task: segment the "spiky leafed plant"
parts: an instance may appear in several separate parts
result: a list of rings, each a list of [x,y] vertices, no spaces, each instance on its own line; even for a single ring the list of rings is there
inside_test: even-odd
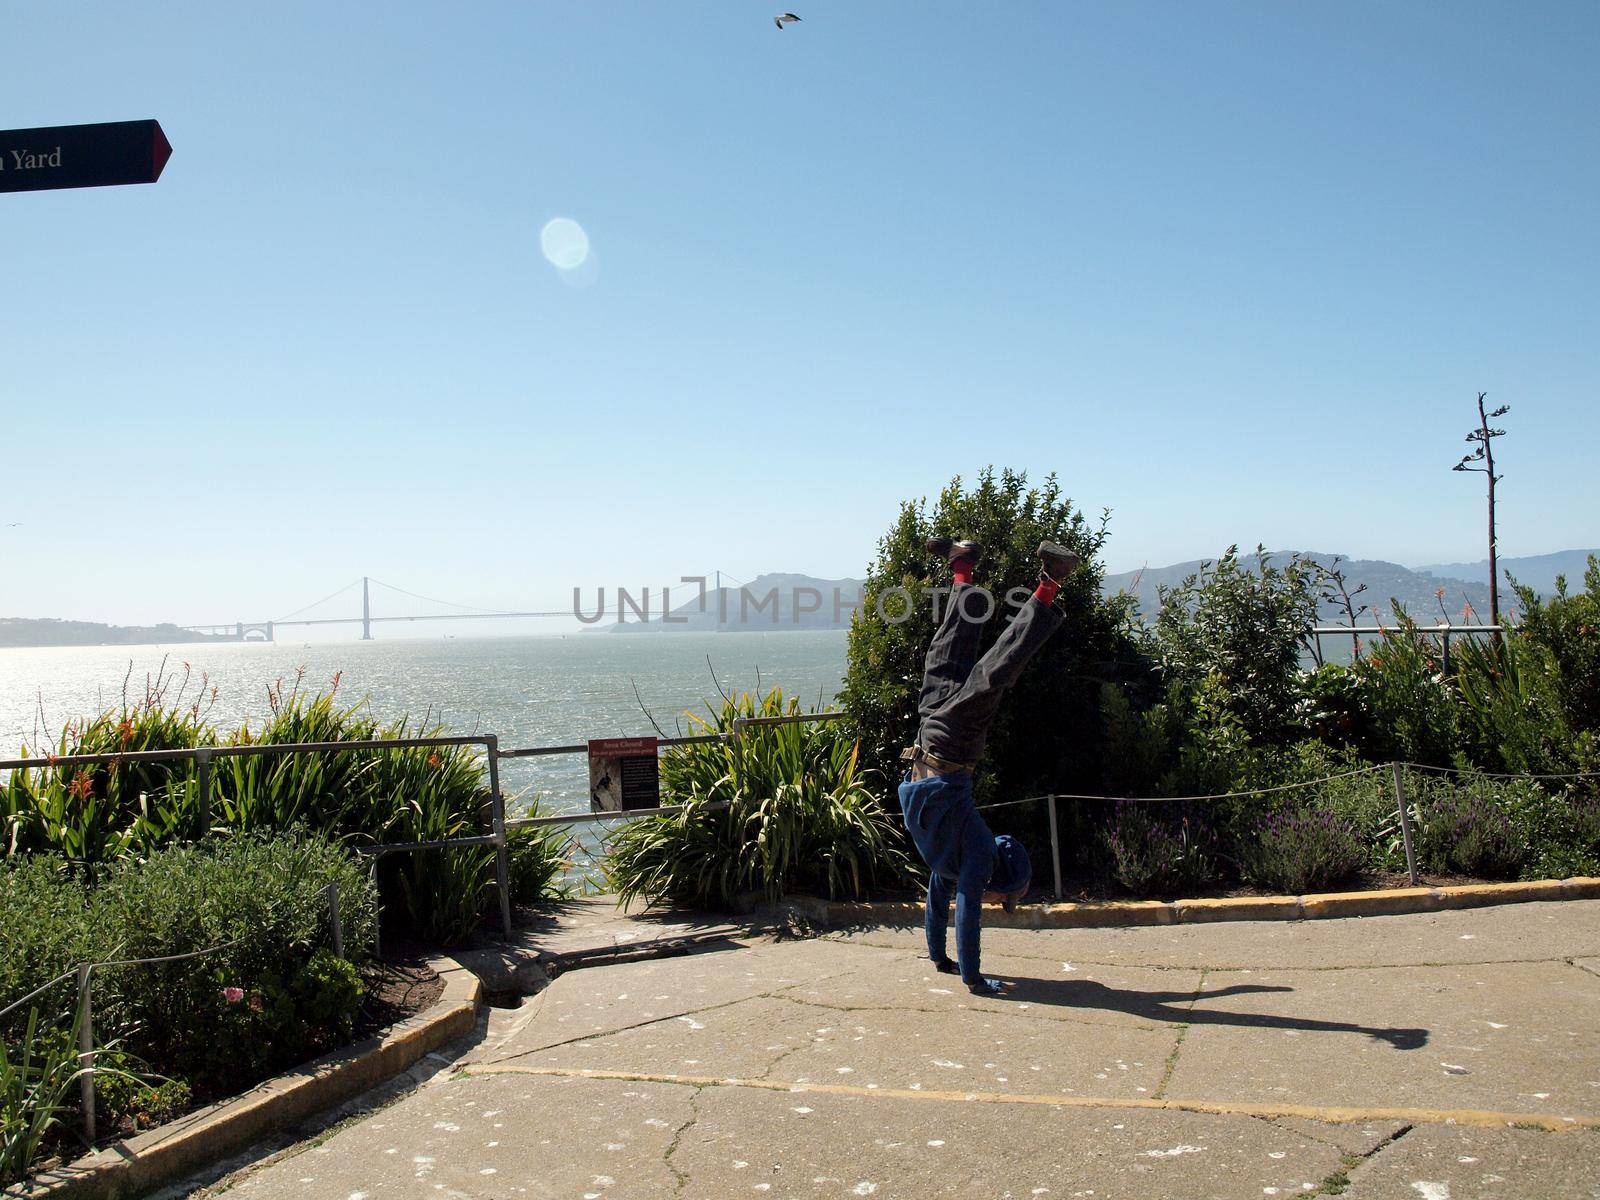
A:
[[[0,1039],[0,1186],[24,1180],[47,1138],[60,1123],[75,1085],[82,1078],[74,1029],[40,1023],[38,1010],[31,1010],[19,1040],[12,1045]]]
[[[894,836],[894,824],[866,785],[853,732],[836,723],[795,723],[747,730],[741,737],[670,749],[662,758],[662,781],[666,803],[683,806],[683,812],[642,819],[619,831],[602,866],[606,881],[625,902],[634,898],[704,907],[729,907],[754,892],[771,901],[792,890],[817,890],[831,897],[860,897],[873,882],[899,879],[908,866]],[[725,703],[709,720],[693,718],[701,732],[731,733],[738,718],[799,714],[801,706],[775,689],[759,701],[747,692]]]

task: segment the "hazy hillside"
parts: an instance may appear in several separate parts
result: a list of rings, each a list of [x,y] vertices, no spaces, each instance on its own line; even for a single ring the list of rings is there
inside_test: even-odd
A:
[[[145,645],[229,641],[234,639],[195,633],[168,623],[151,626],[115,626],[83,621],[52,619],[0,618],[0,647],[103,645]]]
[[[594,627],[609,633],[785,631],[848,628],[854,607],[861,601],[862,581],[851,579],[826,580],[799,574],[771,573],[759,576],[741,588],[708,588],[702,598],[697,588],[674,588],[672,598],[689,597],[672,608],[672,620],[665,623],[654,609],[648,622],[639,621],[629,610],[626,622]],[[659,605],[660,597],[657,592],[652,598]]]
[[[1521,583],[1542,594],[1553,594],[1557,575],[1565,575],[1569,589],[1582,590],[1588,555],[1600,555],[1600,549],[1572,549],[1542,555],[1508,558],[1503,556],[1498,560],[1503,584],[1508,573]],[[1487,580],[1488,563],[1485,559],[1477,562],[1436,564],[1417,568],[1420,572],[1447,579]]]
[[[1487,620],[1488,592],[1486,581],[1438,578],[1394,563],[1378,560],[1345,559],[1340,565],[1352,590],[1364,582],[1368,589],[1355,599],[1357,604],[1366,603],[1371,610],[1359,619],[1363,623],[1392,619],[1394,600],[1420,621],[1431,625],[1442,618],[1437,590],[1444,586],[1443,608],[1453,622],[1461,622],[1463,606],[1469,601],[1482,620]],[[1126,589],[1136,595],[1145,619],[1152,620],[1159,607],[1158,592],[1159,585],[1174,585],[1201,567],[1201,559],[1182,563],[1107,576],[1102,589],[1109,595]],[[1346,619],[1340,607],[1331,604],[1322,608],[1321,619],[1328,623],[1344,623]],[[1325,552],[1302,552],[1303,556],[1331,565],[1336,555]],[[1280,565],[1288,560],[1292,551],[1272,552],[1269,561]]]

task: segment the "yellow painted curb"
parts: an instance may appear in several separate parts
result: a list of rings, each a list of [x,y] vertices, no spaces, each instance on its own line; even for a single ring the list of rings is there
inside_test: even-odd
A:
[[[1235,897],[1231,898],[1208,898],[1177,901],[1175,905],[1178,922],[1182,924],[1207,922],[1247,920],[1297,920],[1302,918],[1302,900],[1298,897]]]
[[[237,1095],[5,1189],[5,1198],[114,1200],[147,1192],[225,1157],[318,1112],[336,1106],[411,1068],[431,1051],[471,1032],[476,1022],[481,989],[478,978],[447,957],[429,961],[446,986],[432,1008],[392,1027],[384,1034],[331,1053]]]
[[[1373,1106],[1322,1106],[1287,1103],[1260,1103],[1175,1099],[1095,1097],[895,1088],[869,1088],[858,1085],[796,1082],[575,1068],[500,1065],[470,1067],[468,1075],[511,1074],[684,1085],[695,1087],[727,1087],[788,1093],[881,1099],[1023,1105],[1056,1108],[1176,1111],[1213,1115],[1239,1115],[1269,1119],[1294,1117],[1336,1124],[1372,1121],[1393,1121],[1488,1128],[1529,1127],[1552,1132],[1600,1128],[1600,1116]]]
[[[1040,907],[1040,926],[1047,928],[1080,928],[1172,925],[1178,920],[1175,905],[1160,901],[1122,901],[1097,903],[1051,903]],[[988,924],[990,913],[986,907],[983,920]]]
[[[1306,919],[1317,919],[1393,915],[1437,911],[1442,906],[1436,889],[1419,887],[1378,891],[1317,894],[1303,897],[1302,908]]]
[[[1437,891],[1441,907],[1449,909],[1486,906],[1498,904],[1561,900],[1567,898],[1562,880],[1477,884],[1440,887]]]
[[[1130,927],[1234,921],[1317,919],[1413,914],[1503,904],[1600,898],[1600,878],[1578,877],[1570,879],[1313,894],[1303,896],[1202,898],[1173,901],[1120,901],[1025,904],[1009,915],[997,905],[984,905],[982,923],[991,928],[1063,928]],[[920,926],[924,918],[921,904],[905,901],[877,902],[832,902],[809,896],[794,896],[785,901],[792,911],[827,927],[878,926]]]

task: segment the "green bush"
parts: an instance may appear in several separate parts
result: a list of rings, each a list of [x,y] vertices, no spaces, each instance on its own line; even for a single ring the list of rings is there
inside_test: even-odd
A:
[[[314,1022],[300,1010],[312,997],[293,991],[317,950],[331,943],[327,886],[338,881],[346,953],[359,954],[374,943],[376,907],[369,874],[339,846],[319,836],[290,834],[269,840],[254,836],[168,849],[146,861],[106,872],[90,901],[95,917],[116,940],[112,953],[121,958],[163,957],[221,945],[228,947],[207,957],[105,970],[108,997],[98,1004],[114,1028],[125,1029],[128,1050],[203,1087],[224,1084],[241,1069],[252,1076],[298,1061],[340,1039],[338,1021]],[[241,1068],[220,1061],[213,1048],[226,1042],[237,1024],[222,993],[230,987],[258,995],[274,1032]]]
[[[268,841],[255,836],[166,849],[141,862],[109,863],[90,878],[60,873],[49,860],[25,859],[0,867],[0,916],[8,932],[7,955],[0,959],[0,1006],[81,962],[174,956],[225,944],[217,953],[170,962],[100,968],[93,977],[97,1033],[114,1038],[129,1055],[201,1085],[223,1084],[239,1075],[298,1060],[341,1039],[356,1005],[349,995],[316,982],[338,970],[317,957],[331,941],[327,888],[338,881],[346,951],[357,956],[374,941],[376,908],[369,875],[343,848],[321,837],[290,834]],[[264,997],[288,996],[291,1015],[247,1064],[231,1061],[217,1051],[226,1016],[224,988],[259,989]],[[74,990],[69,982],[40,999],[52,1021],[70,1020]],[[48,906],[35,907],[45,889],[54,885]],[[0,1031],[10,1036],[18,1032],[14,1017]]]
[[[0,954],[0,1009],[58,975],[71,971],[78,963],[103,958],[110,948],[103,927],[88,919],[83,874],[71,872],[59,860],[44,856],[24,856],[0,863],[0,930],[4,930],[4,952]],[[51,1022],[72,1019],[73,986],[62,984],[36,1001]],[[26,1011],[0,1020],[0,1034],[17,1032],[27,1016]]]
[[[1527,851],[1507,813],[1485,792],[1445,781],[1432,788],[1432,795],[1420,808],[1420,828],[1417,832],[1416,854],[1422,869],[1434,872],[1451,871],[1482,878],[1496,879],[1515,878]]]
[[[1330,811],[1292,804],[1259,820],[1253,835],[1243,846],[1240,861],[1244,879],[1268,891],[1299,895],[1346,881],[1358,873],[1367,862],[1366,848],[1352,823]]]
[[[1600,800],[1571,793],[1549,796],[1540,793],[1541,802],[1526,810],[1519,805],[1513,806],[1512,815],[1528,831],[1529,853],[1523,865],[1523,878],[1538,879],[1600,876]]]
[[[1558,579],[1555,597],[1543,601],[1528,586],[1515,586],[1520,606],[1519,636],[1550,654],[1555,666],[1558,694],[1570,727],[1579,734],[1600,739],[1600,560],[1593,555],[1588,558],[1584,592],[1569,594],[1565,578]]]
[[[1483,637],[1467,639],[1453,656],[1454,681],[1460,700],[1461,755],[1483,770],[1510,773],[1559,773],[1573,770],[1575,741],[1562,711],[1557,667],[1551,650],[1513,634],[1496,640]]]
[[[332,956],[327,890],[338,883],[347,952],[359,957],[376,932],[376,901],[369,874],[343,847],[321,836],[293,832],[270,840],[252,835],[160,850],[143,861],[129,859],[103,864],[92,872],[64,870],[59,858],[21,856],[0,865],[0,927],[6,931],[6,953],[0,957],[0,1008],[80,963],[177,956],[221,946],[218,952],[161,962],[100,967],[93,974],[95,1031],[102,1050],[95,1067],[110,1117],[153,1122],[187,1102],[189,1087],[205,1095],[231,1091],[348,1039],[363,987],[355,964]],[[76,1095],[54,1092],[61,1072],[52,1066],[58,1042],[75,1048],[75,986],[68,979],[0,1022],[7,1063],[0,1065],[0,1108],[4,1109],[7,1170],[31,1160],[40,1143],[35,1134],[63,1107],[75,1107]]]
[[[1400,604],[1394,605],[1398,624],[1351,669],[1359,683],[1362,701],[1371,718],[1372,741],[1360,747],[1365,756],[1376,761],[1404,761],[1437,766],[1451,766],[1461,742],[1458,696],[1444,673],[1441,648],[1422,632]]]
[[[1187,803],[1159,804],[1119,801],[1115,806],[1106,837],[1115,881],[1135,896],[1164,897],[1196,893],[1219,879],[1217,837],[1202,811]]]
[[[1258,546],[1253,566],[1242,565],[1236,546],[1176,586],[1160,588],[1161,606],[1154,627],[1167,678],[1192,692],[1209,680],[1220,704],[1254,743],[1273,745],[1289,740],[1299,687],[1299,664],[1316,617],[1318,569],[1294,556],[1281,568]]]
[[[985,548],[974,579],[996,597],[996,611],[984,631],[982,647],[988,649],[1006,626],[1008,592],[1017,588],[1024,599],[1038,579],[1037,543],[1046,538],[1074,549],[1086,564],[1065,583],[1056,602],[1067,618],[1019,681],[990,729],[983,770],[975,777],[978,803],[1049,792],[1094,792],[1103,770],[1101,688],[1107,682],[1123,685],[1141,708],[1153,679],[1153,664],[1133,623],[1130,598],[1103,599],[1097,556],[1106,538],[1105,528],[1092,528],[1051,477],[1031,488],[1024,473],[989,469],[970,488],[958,477],[932,503],[907,502],[880,544],[864,583],[864,603],[849,632],[847,673],[840,699],[859,735],[863,767],[891,807],[893,788],[904,772],[897,755],[914,740],[919,723],[917,702],[926,650],[935,628],[933,601],[924,589],[949,586],[948,572],[922,548],[929,535],[978,538]],[[913,599],[908,620],[891,623],[878,610],[880,600],[890,618],[902,612],[894,588],[905,588]],[[1007,819],[1030,819],[1006,809]]]
[[[684,806],[684,812],[637,819],[618,832],[602,865],[606,881],[625,902],[637,897],[702,907],[731,907],[753,892],[773,901],[792,890],[814,890],[831,897],[860,898],[872,883],[904,879],[909,866],[896,841],[896,824],[866,786],[853,736],[839,723],[797,723],[751,729],[735,740],[675,747],[662,756],[661,777],[667,803]],[[695,718],[698,729],[727,733],[739,717],[797,714],[801,709],[775,689],[758,703],[747,693],[725,704],[710,723]]]

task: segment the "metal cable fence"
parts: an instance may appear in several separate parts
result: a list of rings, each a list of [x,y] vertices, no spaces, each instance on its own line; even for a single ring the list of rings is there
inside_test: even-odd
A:
[[[1058,800],[1142,804],[1193,803],[1253,798],[1321,787],[1329,783],[1385,772],[1390,773],[1396,816],[1402,837],[1410,885],[1421,886],[1413,835],[1415,820],[1402,772],[1409,770],[1441,775],[1463,775],[1479,779],[1545,781],[1600,780],[1600,772],[1579,772],[1559,774],[1497,773],[1396,761],[1279,785],[1212,794],[1161,796],[1127,796],[1079,793],[1051,793],[977,805],[980,812],[1031,804],[1048,804],[1049,833],[1055,900],[1062,901],[1064,894],[1057,804]]]

